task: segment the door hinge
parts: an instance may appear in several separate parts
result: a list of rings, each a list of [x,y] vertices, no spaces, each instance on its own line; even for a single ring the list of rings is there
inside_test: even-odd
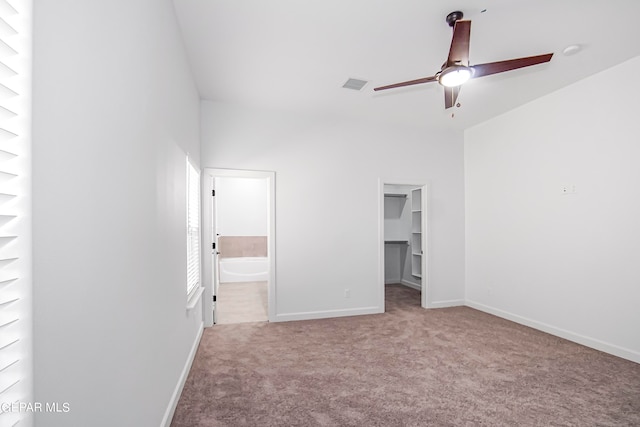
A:
[[[212,300],[213,298],[213,302],[216,302],[216,295],[213,295]]]
[[[212,190],[212,197],[215,197],[215,190]]]
[[[216,247],[216,243],[214,243],[216,242],[212,243],[212,249],[215,249]]]

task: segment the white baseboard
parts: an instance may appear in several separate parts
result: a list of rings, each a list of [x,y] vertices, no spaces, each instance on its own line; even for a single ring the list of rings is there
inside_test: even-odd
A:
[[[171,422],[179,401],[180,396],[189,373],[197,351],[203,332],[204,323],[200,323],[199,331],[194,342],[175,388],[164,416],[161,423],[161,427],[170,427]]]
[[[302,320],[320,319],[327,318],[342,317],[362,315],[383,313],[383,309],[380,307],[364,307],[360,308],[321,311],[305,312],[276,314],[276,322],[280,322]]]
[[[397,284],[401,282],[401,279],[399,278],[397,279],[386,279],[385,281],[385,285],[390,284]]]
[[[428,308],[445,308],[450,307],[463,306],[465,305],[465,301],[461,299],[457,300],[452,300],[436,301],[429,303]]]
[[[466,300],[465,305],[478,310],[539,330],[600,351],[638,363],[640,363],[640,353],[629,349],[579,334],[538,321],[521,316],[472,301]]]
[[[421,285],[419,284],[414,283],[407,280],[401,280],[400,282],[401,284],[416,290],[421,291]]]

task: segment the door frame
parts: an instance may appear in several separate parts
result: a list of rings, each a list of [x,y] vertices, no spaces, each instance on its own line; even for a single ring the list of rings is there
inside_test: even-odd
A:
[[[266,179],[267,183],[267,237],[269,268],[267,290],[267,310],[269,322],[275,321],[276,313],[276,266],[275,217],[275,171],[263,171],[211,168],[204,168],[202,173],[203,215],[203,271],[204,293],[203,315],[205,327],[210,327],[214,325],[213,310],[214,280],[217,274],[212,245],[213,241],[214,201],[212,194],[215,178],[223,177],[232,178],[249,178]]]
[[[384,185],[391,185],[410,186],[421,189],[421,208],[422,212],[421,223],[421,249],[422,253],[421,262],[421,307],[426,308],[431,308],[431,299],[429,296],[428,276],[429,272],[428,265],[428,220],[428,191],[426,184],[417,184],[414,182],[407,182],[395,180],[390,180],[378,179],[378,209],[379,240],[378,257],[379,297],[381,302],[382,312],[385,312],[385,281],[384,258],[385,250],[384,227]]]

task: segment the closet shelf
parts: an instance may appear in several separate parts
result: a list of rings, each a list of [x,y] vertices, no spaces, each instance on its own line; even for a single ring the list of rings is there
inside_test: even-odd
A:
[[[387,197],[405,198],[408,196],[406,194],[392,193],[385,193],[384,196]]]
[[[408,240],[385,240],[385,244],[403,244],[407,245],[409,244]]]

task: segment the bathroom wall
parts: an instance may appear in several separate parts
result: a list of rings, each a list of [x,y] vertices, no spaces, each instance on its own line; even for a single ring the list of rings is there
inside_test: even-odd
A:
[[[224,258],[249,257],[268,257],[267,236],[218,236],[218,245],[219,257]]]
[[[222,236],[267,236],[267,184],[265,179],[225,177],[216,177],[215,181],[216,197],[216,222],[217,232]]]
[[[268,256],[267,249],[267,183],[265,179],[253,178],[223,177],[215,177],[216,201],[216,231],[219,235],[218,240],[218,249],[221,258],[250,257],[264,257]]]

